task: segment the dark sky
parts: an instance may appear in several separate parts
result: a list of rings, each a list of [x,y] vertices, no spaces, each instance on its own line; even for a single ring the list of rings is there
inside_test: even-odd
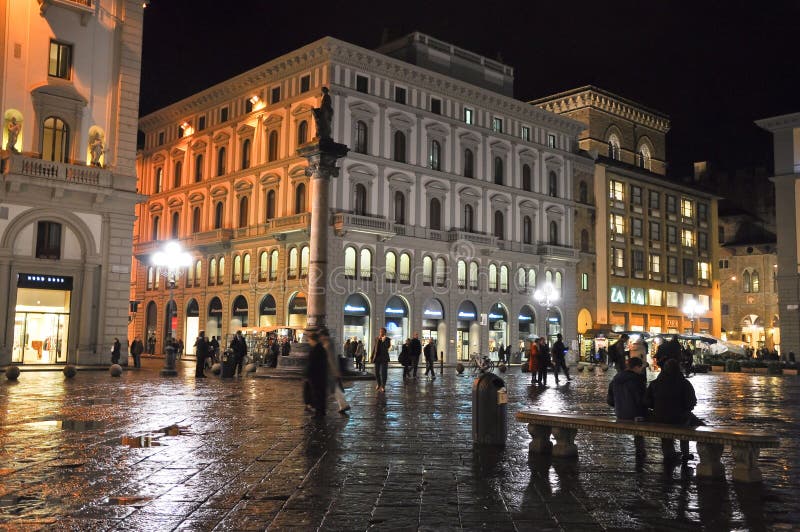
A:
[[[753,125],[754,119],[799,111],[800,59],[796,28],[800,15],[800,0],[723,1],[643,0],[550,1],[498,2],[403,1],[399,2],[354,0],[339,2],[265,0],[153,0],[145,12],[141,108],[143,115],[315,40],[327,34],[371,49],[379,45],[384,31],[392,39],[417,30],[492,58],[499,58],[516,69],[515,97],[529,100],[585,84],[596,85],[668,114],[672,122],[667,148],[671,176],[687,176],[694,160],[711,160],[716,166],[731,169],[756,166],[771,168],[771,136]]]

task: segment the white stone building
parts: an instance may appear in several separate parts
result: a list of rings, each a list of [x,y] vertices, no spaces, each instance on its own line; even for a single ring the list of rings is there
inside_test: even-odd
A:
[[[0,223],[0,365],[50,363],[100,364],[110,362],[110,349],[116,336],[126,352],[134,204],[142,198],[136,192],[135,161],[142,30],[142,2],[122,0],[5,0],[0,3],[0,110],[2,117]]]
[[[573,244],[573,176],[578,168],[591,173],[593,160],[579,153],[576,138],[583,124],[512,99],[513,68],[417,33],[373,51],[326,37],[140,119],[146,141],[140,161],[140,188],[150,199],[139,207],[134,253],[140,260],[131,298],[141,302],[135,325],[137,333],[156,337],[159,351],[167,334],[192,339],[201,328],[209,335],[226,335],[241,327],[304,326],[308,231],[306,162],[295,151],[314,136],[311,108],[319,106],[322,86],[330,86],[334,108],[333,138],[351,147],[330,187],[331,218],[328,260],[327,322],[338,342],[352,335],[369,340],[385,325],[396,346],[415,332],[434,338],[447,363],[488,351],[501,343],[518,348],[520,338],[543,333],[549,316],[551,335],[562,329],[567,339],[575,338],[575,266],[579,255]],[[168,296],[149,260],[166,239],[178,239],[196,260],[178,284],[175,311],[166,311]],[[560,293],[549,311],[533,301],[532,291],[549,279]]]

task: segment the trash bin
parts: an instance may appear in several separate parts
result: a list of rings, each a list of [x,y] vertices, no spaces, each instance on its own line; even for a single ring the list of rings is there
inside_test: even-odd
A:
[[[504,446],[506,442],[507,434],[507,392],[504,381],[493,373],[485,373],[473,381],[472,400],[472,430],[473,440],[475,444]]]
[[[222,355],[222,361],[221,378],[233,378],[235,370],[235,357],[233,351],[227,348]]]

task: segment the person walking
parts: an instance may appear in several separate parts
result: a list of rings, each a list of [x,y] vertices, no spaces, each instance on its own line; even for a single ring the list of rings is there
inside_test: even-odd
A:
[[[538,375],[539,362],[538,357],[538,352],[539,348],[537,339],[530,342],[529,349],[528,358],[529,370],[531,374],[531,385],[535,384],[539,384]]]
[[[644,373],[644,367],[641,358],[633,357],[628,359],[625,371],[616,374],[609,385],[607,397],[608,405],[614,407],[617,419],[621,421],[643,421],[646,415],[646,408],[644,402],[646,390],[646,377]],[[643,458],[646,454],[643,436],[634,436],[635,453],[637,458]]]
[[[436,360],[436,354],[435,345],[432,338],[429,338],[426,343],[424,349],[424,354],[426,365],[425,377],[431,376],[433,381],[437,380],[436,379],[434,364]]]
[[[195,378],[205,378],[204,369],[210,346],[204,331],[200,331],[194,345],[196,357],[196,365]]]
[[[557,334],[557,341],[554,343],[552,351],[553,364],[553,368],[556,385],[559,384],[558,374],[560,368],[566,377],[567,381],[571,381],[571,379],[566,362],[566,355],[567,349],[563,342],[563,338],[561,334]]]
[[[652,422],[663,423],[681,426],[697,426],[703,423],[691,412],[697,403],[696,395],[693,386],[682,374],[679,361],[674,359],[668,359],[657,378],[651,382],[646,391],[644,404],[648,407],[653,409]],[[689,451],[689,440],[680,440],[681,453],[676,453],[674,447],[674,439],[662,439],[662,447],[665,462],[682,457],[684,463],[694,458]]]
[[[121,345],[119,339],[115,337],[111,351],[111,360],[112,364],[119,364],[120,359],[121,355]]]
[[[338,412],[343,415],[348,415],[347,413],[351,408],[346,399],[341,378],[341,373],[338,358],[334,351],[330,338],[329,332],[327,328],[321,328],[318,334],[319,340],[326,352],[328,369],[327,374],[328,390],[333,393],[339,408]]]
[[[359,339],[356,344],[355,355],[356,367],[357,371],[365,372],[365,348],[362,340]]]
[[[410,346],[411,366],[413,370],[413,378],[416,379],[417,375],[418,367],[420,358],[422,354],[422,347],[421,343],[419,339],[419,333],[415,332],[413,337],[410,342]]]
[[[609,354],[609,362],[614,364],[617,371],[619,373],[623,372],[625,368],[626,354],[626,345],[629,339],[628,334],[623,334],[615,344],[610,347]]]
[[[229,346],[234,355],[234,375],[243,376],[243,366],[244,360],[247,354],[247,347],[245,339],[243,337],[240,329],[236,333]]]
[[[141,368],[141,355],[144,351],[144,345],[140,337],[136,336],[130,346],[129,351],[133,358],[135,368]]]
[[[402,365],[403,369],[403,381],[405,382],[407,378],[410,378],[411,368],[410,340],[411,339],[406,339],[401,348],[401,351],[398,357],[398,362]]]
[[[379,335],[375,340],[370,361],[375,364],[376,382],[377,380],[376,389],[380,392],[385,392],[385,386],[388,376],[389,350],[391,346],[391,341],[386,335],[386,328],[381,327]]]
[[[537,375],[537,383],[543,386],[547,386],[547,373],[551,363],[551,355],[550,350],[544,337],[540,337],[538,341],[537,352],[537,364],[538,368]]]
[[[320,341],[320,337],[317,332],[313,332],[308,335],[308,341],[311,346],[304,373],[305,381],[304,383],[307,406],[313,408],[316,417],[322,417],[326,415],[326,408],[328,381],[328,357],[325,349]]]

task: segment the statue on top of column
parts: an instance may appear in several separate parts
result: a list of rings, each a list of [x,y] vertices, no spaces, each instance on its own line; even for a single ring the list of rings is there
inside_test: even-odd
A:
[[[313,109],[313,114],[315,121],[317,130],[316,137],[320,140],[332,140],[332,129],[333,109],[328,87],[322,87],[323,96],[321,106]]]

